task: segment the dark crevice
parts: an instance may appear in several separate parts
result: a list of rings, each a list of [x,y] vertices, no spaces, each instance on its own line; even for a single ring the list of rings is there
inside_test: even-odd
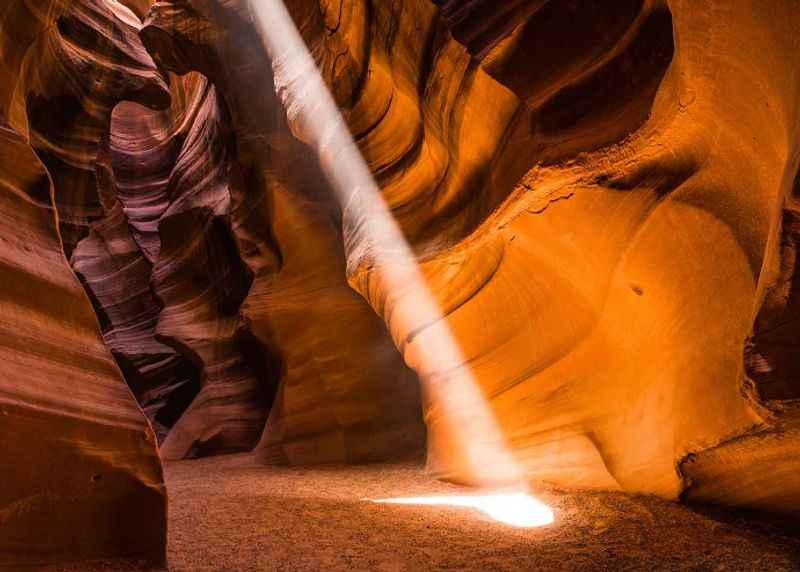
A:
[[[548,160],[554,160],[577,151],[587,151],[618,140],[637,129],[648,117],[662,79],[673,59],[674,45],[671,13],[665,5],[650,12],[624,50],[584,79],[563,89],[543,105],[533,117],[532,131],[540,133],[545,142],[552,141],[553,150],[546,153]]]
[[[285,363],[280,357],[280,352],[277,346],[268,347],[245,325],[236,332],[235,340],[245,362],[256,377],[260,381],[263,392],[260,396],[259,403],[267,414],[271,409],[276,397],[280,380],[284,378],[286,371]]]
[[[747,375],[755,384],[760,398],[768,401],[800,399],[800,210],[796,207],[800,199],[800,171],[794,177],[791,191],[785,202],[782,213],[780,247],[780,275],[778,281],[767,294],[763,305],[755,321],[752,337],[744,344],[744,362]]]

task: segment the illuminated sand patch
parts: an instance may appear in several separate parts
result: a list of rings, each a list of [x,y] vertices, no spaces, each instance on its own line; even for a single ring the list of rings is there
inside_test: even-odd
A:
[[[554,522],[554,512],[547,506],[529,495],[522,492],[515,493],[501,493],[481,495],[443,496],[415,497],[376,499],[365,499],[374,503],[385,504],[418,505],[438,506],[440,505],[473,508],[481,511],[496,521],[513,526],[523,528],[529,528],[545,526]]]
[[[404,325],[390,330],[413,332],[419,340],[403,352],[407,362],[418,374],[428,400],[427,413],[441,421],[439,435],[448,435],[445,470],[467,475],[469,479],[487,487],[510,486],[523,491],[524,478],[506,445],[503,434],[448,325],[446,319],[418,266],[416,257],[385,201],[328,88],[282,0],[251,0],[250,8],[273,69],[275,88],[285,110],[293,133],[314,150],[347,220],[345,240],[350,243],[352,259],[369,266],[388,295],[386,306],[391,308],[389,321]],[[525,493],[508,495],[447,497],[447,503],[476,507],[498,520],[523,526],[552,523],[552,512]],[[394,339],[398,346],[411,345],[410,338]],[[437,445],[429,433],[429,457]]]

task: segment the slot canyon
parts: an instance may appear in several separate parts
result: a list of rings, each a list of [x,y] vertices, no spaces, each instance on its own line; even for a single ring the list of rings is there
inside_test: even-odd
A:
[[[796,0],[0,0],[0,570],[91,571],[757,570],[800,570],[800,3]]]

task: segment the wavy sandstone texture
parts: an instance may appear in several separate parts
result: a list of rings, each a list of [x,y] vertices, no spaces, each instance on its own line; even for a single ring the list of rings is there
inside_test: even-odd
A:
[[[381,460],[419,451],[423,437],[417,381],[402,361],[376,314],[347,284],[339,214],[311,153],[291,137],[274,93],[269,66],[264,64],[259,40],[244,11],[231,6],[158,2],[152,7],[141,36],[162,67],[178,74],[194,70],[207,75],[218,92],[238,161],[225,174],[228,187],[227,221],[233,248],[253,280],[232,309],[256,355],[275,355],[271,379],[281,381],[257,451],[268,462],[309,463],[313,462]],[[176,233],[185,233],[186,223],[175,224]],[[240,86],[259,86],[249,92]]]
[[[800,121],[800,8],[789,0],[718,3],[710,0],[480,0],[284,0],[465,357],[462,368],[476,378],[525,477],[574,487],[617,489],[791,513],[800,512],[800,300],[798,288]],[[323,173],[293,73],[267,56],[245,0],[11,0],[0,7],[0,261],[3,317],[0,323],[0,456],[12,461],[11,485],[0,488],[0,554],[13,560],[163,550],[163,491],[154,433],[165,459],[253,450],[266,463],[360,462],[416,454],[427,445],[428,469],[440,478],[473,481],[436,404],[419,387],[440,374],[419,361],[420,348],[430,343],[430,325],[393,313],[397,300],[412,293],[388,289],[376,266],[359,205],[338,202]],[[33,530],[52,527],[52,552],[35,553]],[[155,432],[121,381],[120,370]],[[122,512],[125,525],[107,523]]]
[[[137,100],[150,106],[165,103],[164,83],[142,45],[126,8],[97,0],[78,3],[9,1],[0,8],[0,78],[0,291],[0,456],[3,474],[0,489],[0,565],[106,555],[144,553],[163,559],[166,523],[163,479],[153,434],[102,340],[91,304],[65,259],[100,208],[95,168],[112,106],[121,99]]]
[[[289,8],[389,205],[419,256],[420,265],[464,351],[468,366],[484,391],[516,457],[530,477],[572,486],[614,488],[791,512],[800,507],[797,434],[793,427],[794,391],[767,395],[768,382],[749,377],[747,361],[791,386],[791,349],[768,342],[769,322],[790,321],[793,253],[790,188],[797,168],[798,64],[792,30],[800,15],[791,3],[781,2],[768,15],[749,2],[726,7],[700,2],[639,2],[513,2],[499,15],[493,2],[445,2],[439,11],[425,1],[390,4],[287,2]],[[344,208],[343,222],[350,283],[373,305],[410,365],[426,340],[425,326],[391,316],[390,295],[373,269],[356,208]],[[429,469],[443,477],[470,480],[434,408],[427,411]],[[276,91],[282,94],[293,133],[306,137],[288,77],[277,67]],[[751,333],[766,296],[768,304]]]

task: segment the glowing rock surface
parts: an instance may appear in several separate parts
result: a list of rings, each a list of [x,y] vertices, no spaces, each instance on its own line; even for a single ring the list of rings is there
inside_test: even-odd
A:
[[[570,487],[631,491],[795,514],[800,510],[800,452],[797,265],[800,126],[800,11],[795,4],[698,0],[462,1],[285,0],[286,5],[315,62],[464,359],[459,374],[473,379],[523,477]],[[437,477],[470,483],[480,476],[455,443],[467,433],[444,417],[441,397],[419,389],[443,374],[423,358],[442,327],[408,311],[410,291],[382,279],[362,208],[337,202],[315,154],[337,156],[311,139],[300,105],[265,51],[246,1],[9,0],[0,7],[0,461],[6,470],[0,491],[0,557],[14,561],[49,526],[53,545],[28,559],[164,551],[164,494],[156,440],[165,459],[254,450],[265,463],[363,462],[427,453],[428,470]]]

